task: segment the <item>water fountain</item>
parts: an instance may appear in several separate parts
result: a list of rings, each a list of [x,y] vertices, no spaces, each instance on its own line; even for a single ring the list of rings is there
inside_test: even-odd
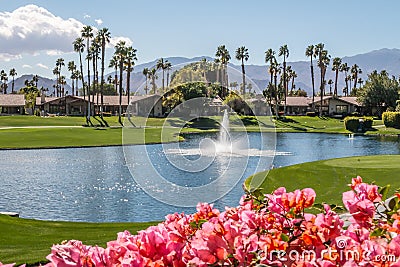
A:
[[[215,149],[216,153],[232,153],[232,142],[230,134],[229,123],[229,115],[226,109],[224,112],[222,120],[220,124],[219,132],[219,136],[218,140],[215,144]]]

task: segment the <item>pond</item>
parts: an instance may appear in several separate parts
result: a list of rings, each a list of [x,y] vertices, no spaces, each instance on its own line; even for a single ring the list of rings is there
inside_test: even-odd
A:
[[[207,157],[191,165],[202,168],[191,172],[184,169],[185,164],[202,157],[195,153],[174,153],[177,144],[162,145],[160,144],[141,146],[52,149],[15,150],[0,150],[0,166],[1,170],[0,185],[0,211],[8,211],[19,212],[21,217],[48,220],[83,221],[92,222],[139,221],[163,220],[165,215],[175,212],[191,213],[195,211],[192,202],[202,198],[202,194],[194,195],[180,194],[179,190],[173,192],[167,191],[163,184],[158,182],[154,175],[158,174],[177,187],[202,187],[215,182],[205,199],[211,195],[216,197],[215,207],[222,209],[226,206],[236,206],[243,193],[242,184],[246,177],[259,170],[330,158],[361,155],[400,154],[400,144],[397,138],[386,138],[359,136],[350,139],[347,135],[303,133],[277,133],[276,138],[276,156],[266,155],[252,155],[245,157],[230,157],[229,161],[221,156],[214,157],[214,163],[209,163]],[[192,151],[193,147],[198,147],[202,140],[216,139],[215,135],[190,135],[188,140],[179,144],[184,151]],[[269,152],[273,143],[259,141],[263,139],[268,140],[268,136],[264,136],[257,133],[249,133],[250,147],[260,147]],[[126,160],[125,155],[132,153],[136,156],[132,163]],[[237,176],[237,179],[219,179],[223,172],[228,177]],[[179,200],[178,206],[171,205],[170,199]],[[220,191],[220,196],[214,195]],[[155,198],[152,192],[157,192]]]

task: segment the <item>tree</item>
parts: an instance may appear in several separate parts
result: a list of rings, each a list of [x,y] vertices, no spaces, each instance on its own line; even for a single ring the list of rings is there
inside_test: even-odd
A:
[[[109,63],[109,67],[112,68],[114,68],[114,79],[115,93],[118,94],[118,75],[117,77],[118,73],[119,60],[117,55],[115,54],[114,54]]]
[[[314,100],[315,94],[315,83],[314,74],[313,61],[313,57],[315,58],[316,56],[314,52],[314,45],[309,45],[306,49],[305,55],[308,57],[310,57],[310,68],[311,72],[312,88],[312,109],[314,112],[315,108]]]
[[[149,72],[149,74],[148,75],[151,81],[152,86],[152,90],[153,94],[156,94],[157,93],[157,89],[156,82],[155,82],[158,77],[156,72],[158,71],[154,68],[152,68]]]
[[[54,76],[55,75],[56,76],[55,93],[56,97],[59,97],[60,90],[59,87],[59,83],[60,79],[59,78],[59,73],[60,75],[58,67],[55,67],[52,72]]]
[[[145,93],[147,96],[148,92],[148,80],[149,70],[148,68],[144,68],[142,72],[142,73],[145,77],[146,81],[145,88]]]
[[[265,63],[269,64],[268,72],[270,73],[270,81],[267,87],[267,88],[266,92],[263,91],[264,96],[266,97],[270,105],[273,97],[274,97],[273,78],[274,71],[273,66],[275,64],[277,64],[275,56],[275,51],[271,50],[273,49],[267,49],[269,50],[265,51]]]
[[[338,74],[340,70],[340,65],[341,67],[342,62],[341,58],[337,57],[333,58],[332,66],[332,70],[335,71],[335,82],[334,91],[333,95],[336,96],[338,95],[338,89],[337,91],[338,83]]]
[[[122,113],[122,104],[123,86],[122,88],[123,82],[123,77],[124,63],[126,59],[127,55],[127,49],[125,41],[120,41],[116,44],[115,49],[115,55],[117,56],[119,64],[119,118],[118,120],[121,125],[123,125],[121,117]]]
[[[348,89],[349,89],[348,85],[348,81],[347,72],[348,72],[350,68],[348,67],[347,63],[342,63],[340,66],[339,70],[340,72],[344,72],[345,87],[344,92],[346,97],[348,94]]]
[[[332,84],[334,83],[332,79],[330,79],[328,81],[329,89],[329,91],[330,89],[329,94],[332,95]]]
[[[86,98],[85,87],[85,83],[84,79],[83,70],[82,53],[84,52],[85,45],[84,43],[84,39],[80,37],[79,37],[73,42],[74,50],[74,51],[79,53],[80,69],[80,76],[79,74],[82,84],[82,88],[84,101]],[[86,115],[86,111],[84,111],[84,115]]]
[[[3,69],[0,73],[0,79],[2,83],[2,86],[1,86],[3,94],[7,94],[7,84],[8,78],[7,74]]]
[[[248,61],[249,57],[248,49],[244,46],[240,46],[242,47],[237,48],[235,57],[236,57],[237,60],[241,61],[242,75],[242,92],[244,99],[245,97],[246,90],[245,72],[245,68],[244,61]]]
[[[103,118],[104,102],[104,97],[103,99],[104,91],[104,85],[105,81],[104,77],[105,67],[105,58],[106,44],[110,42],[111,36],[110,32],[107,28],[103,28],[99,30],[98,35],[101,45],[101,72],[100,91],[101,99],[100,112],[101,118]]]
[[[383,111],[383,107],[387,108],[391,107],[392,108],[396,108],[396,101],[399,100],[399,93],[400,88],[399,83],[394,77],[390,78],[387,72],[383,71],[379,73],[376,70],[369,74],[364,86],[359,89],[358,94],[357,101],[367,108],[371,113],[373,108],[376,108],[376,112],[379,117],[381,117]]]
[[[62,58],[58,58],[56,61],[56,68],[57,69],[53,70],[53,74],[58,75],[57,78],[57,87],[59,90],[59,96],[58,94],[56,95],[61,97],[64,92],[62,92],[61,87],[60,81],[61,79],[61,74],[62,66],[65,66],[64,59]]]
[[[285,100],[284,105],[284,112],[286,115],[286,98],[288,93],[287,90],[286,70],[286,60],[289,56],[289,52],[288,47],[285,43],[285,45],[281,46],[279,50],[278,56],[283,56],[283,80],[284,96]]]
[[[162,71],[162,90],[163,94],[165,92],[164,81],[164,76],[166,68],[165,62],[163,58],[160,58],[157,63],[156,65],[156,69],[158,70],[161,69]]]
[[[76,95],[75,94],[75,89],[74,82],[76,78],[76,66],[74,61],[69,61],[67,66],[68,70],[69,71],[71,72],[71,76],[70,77],[72,81],[72,96]]]
[[[215,56],[218,57],[218,61],[221,65],[222,69],[222,86],[224,90],[223,95],[224,98],[227,94],[226,89],[228,86],[228,77],[227,66],[231,57],[229,53],[229,52],[225,46],[226,45],[222,45],[217,48],[217,50]]]
[[[39,76],[37,75],[33,75],[32,80],[32,81],[34,84],[37,89],[38,87]]]
[[[351,68],[352,79],[354,80],[354,84],[353,88],[355,89],[357,88],[358,76],[360,74],[362,74],[362,71],[360,67],[356,64],[354,64]]]
[[[87,62],[87,74],[88,80],[87,85],[88,101],[87,118],[87,122],[89,125],[90,121],[91,111],[90,97],[89,93],[89,89],[91,85],[90,78],[90,55],[89,57],[90,51],[90,41],[92,37],[93,39],[93,30],[91,26],[84,26],[82,30],[81,29],[81,34],[82,38],[85,38],[87,42],[86,46],[87,58],[86,56]]]
[[[9,73],[9,76],[13,77],[12,78],[12,89],[11,93],[14,94],[14,89],[15,77],[17,74],[16,70],[14,69],[16,68],[12,68]]]
[[[329,56],[327,50],[324,49],[324,44],[320,43],[315,46],[315,50],[314,52],[317,57],[318,57],[318,61],[317,64],[320,69],[320,108],[319,113],[321,117],[323,114],[322,112],[323,98],[325,90],[325,83],[326,85],[325,77],[327,66],[329,65],[330,59],[330,54]]]
[[[127,94],[128,106],[130,102],[130,77],[131,73],[133,70],[133,66],[135,65],[135,61],[137,61],[137,57],[136,54],[137,50],[132,47],[128,47],[126,50],[126,62],[125,60],[127,75],[126,90]]]
[[[292,69],[291,76],[292,80],[291,91],[293,94],[293,90],[294,92],[296,86],[295,85],[295,78],[296,78],[298,77],[296,72],[293,70]]]
[[[166,60],[165,64],[165,68],[167,72],[167,82],[166,84],[168,90],[169,88],[170,72],[172,68],[172,63],[167,60]]]

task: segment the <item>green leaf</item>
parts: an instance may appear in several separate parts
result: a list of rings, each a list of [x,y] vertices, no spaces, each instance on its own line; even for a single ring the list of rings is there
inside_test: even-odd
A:
[[[398,199],[396,198],[391,198],[388,204],[388,206],[390,210],[394,210],[398,203]]]
[[[289,241],[289,236],[285,235],[287,234],[282,233],[281,236],[280,235],[282,241],[287,242]]]
[[[370,236],[373,237],[379,237],[383,236],[384,232],[384,230],[379,228],[377,228],[372,232],[371,232]]]
[[[386,185],[386,186],[381,188],[379,192],[382,196],[382,200],[386,200],[387,198],[388,193],[390,188],[390,184]]]

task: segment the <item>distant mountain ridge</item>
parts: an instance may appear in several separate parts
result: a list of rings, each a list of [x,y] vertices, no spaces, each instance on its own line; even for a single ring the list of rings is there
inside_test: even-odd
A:
[[[356,63],[362,70],[361,78],[365,81],[368,74],[375,70],[380,71],[385,70],[391,75],[399,76],[400,72],[400,49],[392,49],[384,48],[366,53],[343,57],[341,62],[346,62],[350,67]],[[309,60],[303,60],[305,61],[287,62],[296,72],[298,76],[295,80],[296,89],[301,88],[311,95],[312,91],[311,81],[310,66]],[[246,74],[257,86],[261,92],[267,85],[270,77],[267,65],[246,65]],[[152,68],[156,66],[158,59],[153,61],[141,64],[135,66],[131,78],[131,91],[134,92],[139,88],[139,93],[144,93],[143,89],[146,79],[142,73],[144,68]],[[178,68],[186,64],[199,61],[203,58],[213,62],[214,58],[207,56],[199,56],[194,58],[178,57],[167,57],[163,60],[168,60],[173,66],[170,75]],[[54,80],[43,77],[39,77],[38,87],[42,86],[49,89],[49,94],[54,91],[53,85],[56,84]],[[26,79],[31,80],[33,75],[25,75],[15,79],[15,91],[22,87]],[[315,89],[318,93],[319,87],[319,71],[314,58],[315,85]],[[338,85],[340,95],[345,85],[344,80],[344,74],[339,72]],[[229,66],[240,72],[241,68],[238,61],[232,58]],[[327,71],[326,80],[335,79],[335,74],[332,70],[332,65],[330,64]],[[229,82],[235,82],[241,83],[241,77],[229,79]],[[158,72],[158,79],[157,83],[161,85],[161,72]],[[66,85],[65,90],[71,92],[71,85]],[[9,77],[9,86],[8,92],[11,92],[11,77]],[[111,75],[114,78],[114,72],[106,74],[106,78]],[[325,90],[329,91],[329,85],[327,85]],[[126,74],[124,77],[124,84],[126,81]],[[278,59],[279,63],[282,60]]]

